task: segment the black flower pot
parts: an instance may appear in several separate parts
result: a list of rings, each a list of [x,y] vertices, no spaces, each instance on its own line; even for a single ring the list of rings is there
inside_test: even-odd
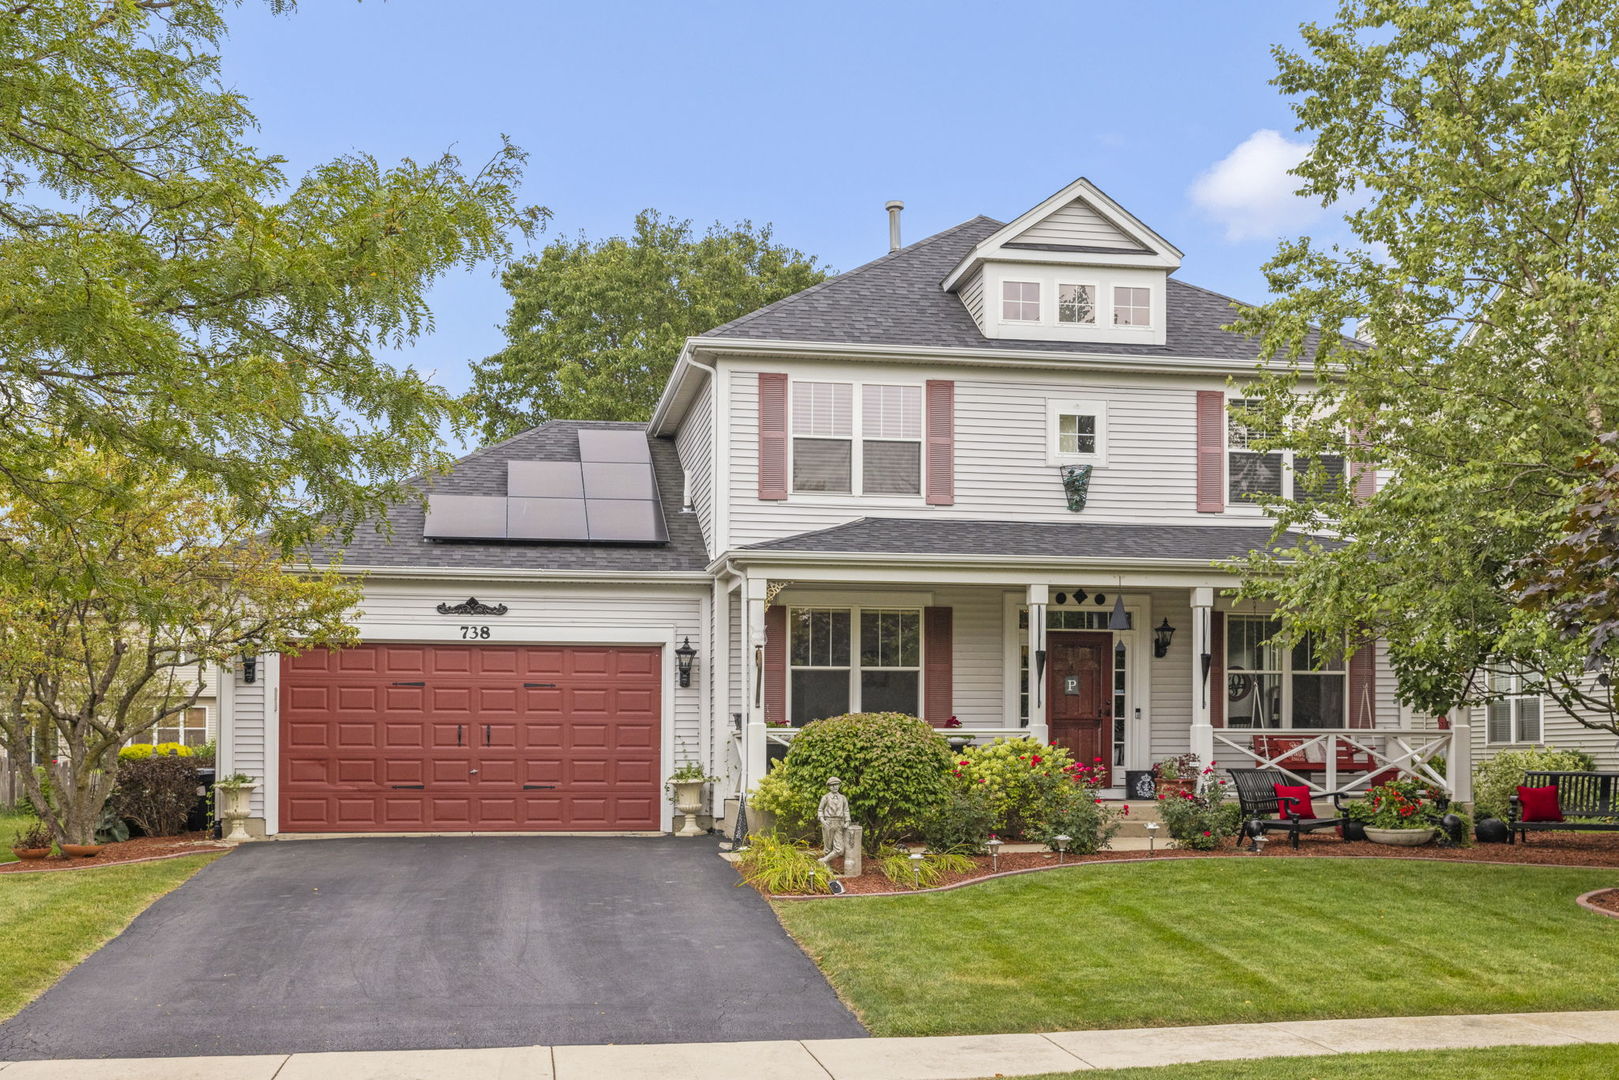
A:
[[[1365,827],[1362,822],[1350,820],[1343,823],[1343,840],[1348,841],[1366,841]]]
[[[1496,818],[1484,818],[1477,822],[1474,830],[1476,839],[1482,843],[1507,843],[1510,839],[1510,831],[1507,824]]]

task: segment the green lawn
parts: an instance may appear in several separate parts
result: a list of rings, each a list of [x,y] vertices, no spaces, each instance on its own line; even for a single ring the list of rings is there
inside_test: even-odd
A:
[[[1410,1080],[1441,1077],[1445,1080],[1611,1080],[1619,1064],[1619,1046],[1610,1044],[1548,1047],[1513,1047],[1471,1050],[1367,1053],[1322,1057],[1295,1057],[1114,1070],[1089,1070],[1024,1078],[1028,1080]]]
[[[776,902],[779,917],[876,1036],[909,1036],[1249,1022],[1290,1019],[1613,1008],[1619,997],[1619,922],[1575,906],[1576,894],[1619,883],[1619,871],[1373,860],[1303,860],[1260,857],[1090,866],[1003,879],[949,892],[897,898]]]
[[[124,928],[144,909],[219,855],[208,854],[127,866],[33,874],[0,874],[0,1020],[12,1015]]]

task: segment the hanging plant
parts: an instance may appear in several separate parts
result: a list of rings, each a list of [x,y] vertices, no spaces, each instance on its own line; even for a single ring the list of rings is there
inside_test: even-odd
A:
[[[1088,491],[1093,469],[1092,464],[1078,464],[1060,466],[1062,482],[1067,501],[1067,510],[1077,513],[1085,508],[1088,497]]]

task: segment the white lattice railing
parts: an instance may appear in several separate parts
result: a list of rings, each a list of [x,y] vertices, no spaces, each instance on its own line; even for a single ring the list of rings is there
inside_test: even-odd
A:
[[[1455,799],[1458,794],[1447,766],[1456,761],[1455,732],[1449,730],[1388,728],[1261,730],[1218,728],[1214,729],[1215,759],[1221,767],[1256,767],[1280,769],[1317,792],[1363,793],[1392,773],[1408,775],[1431,784]]]
[[[939,734],[948,738],[960,737],[973,739],[977,742],[987,742],[995,738],[1015,738],[1029,734],[1028,729],[1018,728],[959,727],[937,729]],[[784,727],[766,727],[766,741],[788,747],[801,729],[783,726]]]

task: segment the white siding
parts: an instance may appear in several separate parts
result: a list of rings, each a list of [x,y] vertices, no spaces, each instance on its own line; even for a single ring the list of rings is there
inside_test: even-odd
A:
[[[676,436],[677,454],[685,473],[689,489],[683,494],[698,518],[707,551],[711,554],[716,550],[714,530],[713,450],[712,437],[712,380],[708,378],[689,407]]]
[[[928,506],[919,498],[790,495],[786,501],[761,502],[757,497],[757,375],[760,370],[789,370],[786,364],[730,370],[730,536],[716,543],[717,550],[841,524],[866,515],[1027,521],[1252,525],[1269,520],[1255,507],[1231,507],[1223,514],[1197,514],[1195,507],[1195,390],[1224,388],[1219,377],[1128,375],[1092,372],[1001,374],[970,368],[944,370],[872,364],[790,366],[802,378],[917,382],[929,376],[955,375],[956,403],[955,504],[948,507]],[[1067,397],[1106,402],[1108,413],[1107,463],[1094,470],[1088,505],[1081,516],[1068,511],[1057,467],[1047,464],[1047,401]]]
[[[1489,744],[1488,739],[1486,707],[1477,707],[1470,711],[1474,761],[1483,760],[1503,750],[1523,749],[1533,745],[1543,745],[1558,749],[1582,750],[1594,757],[1598,771],[1619,771],[1619,739],[1612,732],[1596,730],[1581,723],[1546,695],[1542,699],[1542,736],[1538,743]]]
[[[984,278],[981,270],[972,274],[960,291],[960,298],[977,325],[982,330],[984,326]]]
[[[1150,643],[1146,651],[1146,662],[1150,664],[1150,714],[1146,717],[1150,733],[1150,758],[1154,761],[1191,751],[1192,702],[1192,617],[1188,590],[1158,590],[1151,593],[1152,624],[1156,625],[1166,618],[1177,631],[1167,655],[1163,659],[1152,658]]]
[[[609,585],[438,580],[418,581],[377,577],[367,583],[358,622],[362,640],[370,642],[408,641],[459,642],[461,624],[483,624],[492,627],[491,643],[676,643],[689,636],[695,644],[708,640],[703,634],[708,586],[700,585],[613,584]],[[237,676],[232,726],[233,769],[260,778],[267,776],[266,747],[265,665],[261,663],[258,682],[248,686]],[[665,738],[665,748],[680,756],[700,757],[706,742],[702,711],[702,682],[694,678],[691,688],[679,689],[671,677],[665,682],[672,699],[673,729]],[[442,616],[433,609],[439,601],[475,595],[486,604],[507,604],[508,614],[496,617]],[[264,787],[254,793],[254,815],[263,816]],[[673,672],[673,657],[665,655],[665,672]]]
[[[1005,691],[1005,664],[1004,591],[995,589],[940,589],[934,593],[934,605],[952,607],[952,709],[964,726],[1001,726],[1003,722]],[[1017,717],[1005,719],[1006,726],[1017,726]]]
[[[1107,248],[1118,250],[1139,250],[1142,246],[1118,229],[1082,200],[1077,199],[1062,207],[1016,236],[1011,243],[1048,244]]]

